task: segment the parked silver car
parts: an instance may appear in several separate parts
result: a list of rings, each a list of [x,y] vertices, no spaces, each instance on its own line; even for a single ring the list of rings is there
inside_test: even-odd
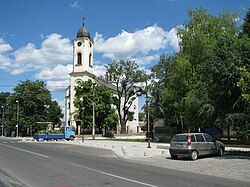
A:
[[[224,152],[225,148],[224,144],[221,142],[216,140],[212,137],[209,135],[205,133],[181,133],[183,134],[178,134],[176,135],[172,138],[169,150],[171,157],[174,159],[178,158],[178,156],[187,156],[191,157],[192,160],[196,160],[199,156],[208,155],[215,155],[222,156]]]

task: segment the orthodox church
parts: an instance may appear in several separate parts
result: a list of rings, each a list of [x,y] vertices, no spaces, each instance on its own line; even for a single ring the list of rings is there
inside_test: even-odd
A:
[[[75,108],[74,103],[75,88],[84,81],[92,80],[93,84],[103,85],[112,90],[112,92],[117,96],[116,87],[112,82],[115,80],[110,79],[109,82],[97,77],[93,73],[93,69],[94,63],[93,59],[94,45],[94,41],[91,37],[89,32],[83,22],[82,27],[78,31],[76,37],[73,41],[73,70],[70,74],[70,85],[66,88],[65,105],[65,120],[68,125],[74,126],[76,130],[76,134],[80,135],[82,131],[81,126],[81,121],[79,121],[79,112],[77,108]],[[138,105],[138,97],[134,100],[130,110],[132,112],[134,112],[134,118],[132,121],[128,121],[126,127],[127,134],[142,132],[139,126]],[[116,133],[119,134],[121,129],[119,122],[117,122],[117,129]]]

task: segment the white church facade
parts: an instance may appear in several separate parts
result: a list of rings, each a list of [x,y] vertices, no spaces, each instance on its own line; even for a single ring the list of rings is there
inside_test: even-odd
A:
[[[80,135],[82,131],[81,127],[81,123],[79,120],[79,112],[77,108],[75,108],[74,104],[75,88],[82,82],[90,80],[94,83],[99,85],[103,85],[112,90],[115,96],[116,94],[116,86],[112,82],[108,82],[94,75],[93,70],[94,63],[93,59],[94,47],[94,42],[90,35],[89,31],[84,25],[78,30],[76,38],[73,41],[73,70],[70,74],[70,85],[66,88],[65,105],[65,120],[68,125],[74,126],[76,130],[76,134]],[[129,110],[134,113],[134,117],[132,121],[128,121],[126,126],[127,134],[132,134],[137,133],[141,131],[139,124],[138,105],[138,98],[137,96]],[[118,121],[116,134],[117,132],[119,135],[121,128]]]

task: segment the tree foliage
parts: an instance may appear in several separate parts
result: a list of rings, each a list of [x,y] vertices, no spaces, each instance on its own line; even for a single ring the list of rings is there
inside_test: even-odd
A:
[[[37,130],[43,127],[36,122],[45,122],[60,123],[60,119],[63,115],[60,107],[57,102],[52,100],[50,91],[46,88],[46,84],[42,81],[35,81],[25,80],[27,81],[22,81],[13,89],[14,93],[5,98],[6,102],[4,103],[5,109],[4,117],[5,115],[6,125],[7,129],[11,131],[15,131],[17,122],[19,125],[19,131],[20,135],[30,135],[27,131],[28,127],[30,129]],[[18,122],[17,119],[17,111],[19,117]],[[19,104],[19,112],[17,110]]]
[[[244,21],[242,27],[242,34],[248,36],[246,37],[250,37],[250,10],[249,8],[244,19]]]
[[[115,75],[115,82],[117,94],[117,98],[115,102],[115,104],[117,108],[119,119],[121,127],[121,132],[122,134],[126,134],[126,124],[128,120],[132,120],[133,118],[133,113],[130,112],[130,109],[133,103],[133,102],[136,98],[136,94],[142,91],[136,87],[138,83],[145,82],[146,80],[146,73],[138,69],[138,65],[133,61],[126,61],[122,60],[118,62],[115,61],[111,63],[106,66],[107,70],[107,73],[111,75]]]
[[[237,15],[229,12],[225,12],[216,16],[209,14],[207,10],[192,10],[188,12],[189,18],[185,27],[178,29],[178,35],[180,39],[180,51],[169,57],[162,56],[158,64],[152,68],[155,77],[160,79],[158,86],[161,91],[161,102],[168,117],[167,123],[176,125],[180,127],[182,131],[202,129],[218,124],[225,127],[233,126],[234,130],[243,138],[247,138],[250,132],[245,130],[249,127],[249,98],[249,56],[250,46],[249,38],[245,35],[240,38],[235,22]]]
[[[99,132],[102,132],[102,129],[111,130],[115,130],[116,127],[118,123],[118,118],[115,112],[115,110],[112,106],[114,102],[113,99],[113,94],[111,90],[104,86],[97,85],[93,85],[93,84],[90,80],[80,84],[75,90],[76,91],[74,103],[75,107],[80,111],[80,109],[83,109],[81,120],[82,118],[84,125],[85,128],[91,128],[93,124],[92,122],[93,116],[93,102],[95,105],[95,120],[96,126],[99,130]]]

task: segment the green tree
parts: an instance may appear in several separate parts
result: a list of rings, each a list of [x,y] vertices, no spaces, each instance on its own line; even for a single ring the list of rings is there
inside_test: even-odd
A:
[[[0,117],[1,121],[0,119],[1,128],[3,128],[7,130],[8,129],[7,126],[6,114],[7,114],[6,112],[8,108],[7,102],[8,98],[10,95],[10,93],[8,92],[1,92],[0,95]]]
[[[82,119],[84,124],[84,127],[91,128],[93,123],[92,124],[93,114],[93,101],[95,104],[95,115],[96,113],[95,120],[96,126],[99,130],[99,133],[101,133],[102,129],[109,130],[115,130],[116,127],[118,123],[118,118],[115,112],[115,110],[112,106],[113,102],[113,94],[111,90],[104,86],[95,85],[95,87],[90,80],[80,84],[79,86],[75,88],[76,93],[75,96],[74,105],[77,107],[80,112],[80,108],[84,108],[83,115]]]
[[[129,119],[131,120],[133,119],[133,115],[129,110],[131,107],[136,97],[136,94],[141,93],[141,89],[137,89],[137,84],[140,83],[145,82],[146,80],[145,72],[142,71],[138,69],[138,65],[133,61],[126,61],[122,60],[118,62],[115,61],[111,63],[106,66],[108,75],[114,75],[115,77],[115,82],[117,95],[115,103],[117,110],[121,127],[121,132],[122,134],[126,134],[126,124]]]
[[[19,133],[22,135],[29,135],[31,129],[36,130],[43,128],[42,125],[37,124],[37,122],[55,122],[55,120],[63,116],[61,110],[56,101],[52,101],[51,95],[50,91],[46,88],[46,84],[42,81],[35,81],[25,80],[27,81],[22,81],[13,89],[14,93],[8,97],[7,102],[8,106],[8,110],[6,112],[6,118],[8,118],[8,125],[12,131],[17,129],[15,127],[17,123],[17,112],[19,112],[19,116],[18,122],[19,126]],[[18,106],[19,104],[19,111],[17,110]],[[59,122],[60,120],[56,121]]]
[[[161,56],[159,63],[151,69],[156,79],[160,80],[154,84],[155,89],[152,94],[157,102],[161,105],[164,111],[166,119],[166,125],[170,126],[172,124],[176,124],[180,129],[184,128],[183,120],[184,114],[184,98],[189,90],[191,71],[191,66],[189,62],[179,54],[172,57]]]
[[[242,33],[240,34],[247,35],[245,36],[250,37],[250,10],[249,8],[244,19],[244,21],[242,27]]]
[[[178,125],[180,120],[183,130],[205,128],[215,124],[219,124],[224,127],[233,126],[235,131],[242,137],[248,137],[246,129],[249,128],[249,90],[249,39],[245,36],[238,37],[238,32],[235,21],[237,16],[233,13],[225,12],[216,16],[209,14],[207,10],[192,10],[188,12],[189,18],[185,27],[178,29],[178,35],[180,39],[180,52],[170,57],[161,58],[159,63],[153,69],[160,80],[160,87],[163,105],[170,121]]]

